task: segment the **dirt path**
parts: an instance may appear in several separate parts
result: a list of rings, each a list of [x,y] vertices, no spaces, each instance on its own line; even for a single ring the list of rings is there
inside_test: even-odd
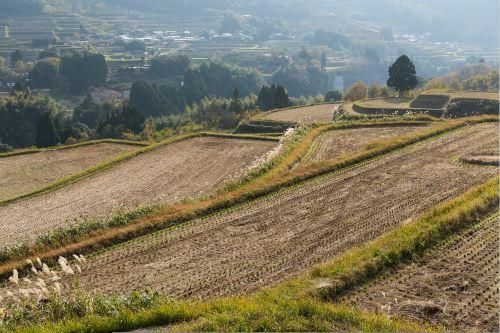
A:
[[[312,148],[302,161],[302,163],[312,162],[334,158],[344,154],[362,150],[368,147],[372,143],[411,133],[423,129],[423,127],[410,126],[408,127],[387,127],[365,128],[338,130],[332,131],[325,133],[315,140]]]
[[[294,108],[281,111],[273,112],[262,118],[265,120],[270,120],[288,122],[305,123],[328,122],[333,121],[334,112],[338,109],[339,105],[337,104],[325,104],[323,105],[308,106],[301,108]]]
[[[127,293],[133,290],[156,289],[174,297],[205,297],[249,292],[284,280],[313,265],[330,259],[345,250],[374,238],[415,218],[423,212],[439,203],[463,193],[467,188],[485,181],[497,174],[497,168],[461,164],[455,161],[456,157],[484,146],[498,146],[497,126],[492,123],[472,127],[414,146],[365,165],[336,175],[330,175],[250,204],[238,210],[206,219],[202,219],[171,232],[161,232],[132,241],[91,259],[80,278],[80,286],[88,290],[110,293]]]
[[[242,171],[263,155],[276,146],[277,142],[267,141],[215,138],[208,138],[189,139],[160,148],[146,154],[135,157],[99,174],[50,193],[0,207],[0,246],[12,245],[24,238],[35,237],[39,234],[75,222],[74,219],[83,216],[103,218],[121,211],[128,211],[141,205],[165,202],[175,202],[190,197],[208,194],[221,186],[229,179]]]
[[[439,247],[413,264],[402,267],[389,275],[345,297],[344,301],[355,304],[365,310],[397,316],[402,316],[408,319],[434,323],[465,332],[476,331],[497,332],[500,324],[498,312],[499,260],[499,252],[500,240],[498,230],[498,214],[461,233],[446,244]]]
[[[107,143],[78,147],[69,149],[57,150],[43,151],[39,153],[0,158],[0,200],[4,200],[10,198],[35,190],[72,174],[75,174],[101,162],[111,159],[125,153],[138,149],[141,147],[131,145]]]

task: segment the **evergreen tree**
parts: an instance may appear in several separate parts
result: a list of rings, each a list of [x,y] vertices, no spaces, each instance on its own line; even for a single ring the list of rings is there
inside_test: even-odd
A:
[[[121,113],[121,121],[125,128],[135,133],[141,132],[143,125],[145,121],[145,116],[134,106],[124,106]]]
[[[322,52],[321,55],[320,64],[321,62],[321,68],[324,70],[325,69],[327,65],[327,61],[326,52]]]
[[[400,97],[403,97],[405,92],[415,88],[418,83],[415,66],[408,56],[403,55],[396,60],[396,61],[389,69],[389,78],[387,82],[387,86],[393,88],[398,92]]]
[[[102,86],[107,81],[108,69],[106,61],[103,55],[94,53],[84,52],[86,53],[76,53],[62,58],[60,65],[60,72],[69,82],[69,87],[72,93],[80,93],[88,88],[92,86],[97,87]]]
[[[21,81],[17,81],[11,91],[11,96],[13,96],[20,93],[25,95],[26,97],[31,96],[31,91],[29,87],[24,83]]]
[[[240,94],[237,88],[235,88],[233,92],[233,95],[231,101],[229,110],[230,112],[239,113],[243,111],[242,103],[241,101]]]
[[[29,73],[30,86],[36,88],[49,88],[51,89],[55,87],[57,82],[59,71],[59,61],[56,59],[46,59],[40,61],[34,66],[33,70]]]
[[[15,65],[18,61],[22,61],[23,60],[23,56],[22,52],[18,49],[17,49],[11,53],[10,61],[12,66],[16,66]]]
[[[208,90],[207,85],[199,70],[188,69],[185,74],[184,83],[182,90],[184,96],[187,103],[191,104],[199,101],[208,95]]]
[[[274,94],[273,101],[273,108],[276,109],[285,108],[289,106],[290,105],[289,98],[289,97],[284,87],[280,86],[277,86],[275,96]]]
[[[36,143],[37,147],[49,147],[57,145],[59,142],[59,137],[55,127],[53,118],[49,112],[45,112],[41,117],[38,124],[37,131]]]
[[[260,109],[266,111],[271,109],[272,107],[272,102],[273,96],[271,92],[271,88],[267,85],[263,85],[259,93],[257,101],[257,105],[258,105]]]
[[[302,47],[301,50],[298,55],[298,58],[301,60],[308,62],[312,60],[312,57],[306,49],[305,47]]]
[[[73,121],[81,123],[93,129],[97,127],[101,119],[103,114],[101,105],[95,103],[91,95],[87,94],[83,102],[79,106],[75,108],[73,115]]]
[[[328,91],[326,95],[325,96],[325,101],[328,102],[337,102],[342,100],[343,96],[342,92],[338,90],[333,90],[335,91]]]

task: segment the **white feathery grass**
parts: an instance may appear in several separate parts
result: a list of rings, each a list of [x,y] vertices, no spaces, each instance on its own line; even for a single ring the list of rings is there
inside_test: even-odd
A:
[[[52,275],[51,274],[51,271],[48,266],[44,263],[43,262],[42,269],[43,273],[48,276]]]
[[[19,283],[19,277],[18,272],[15,268],[13,271],[13,275],[10,277],[9,278],[9,282],[14,283],[12,284],[18,285]]]
[[[285,149],[287,144],[291,142],[296,132],[296,128],[288,128],[285,132],[280,138],[278,145],[272,150],[267,153],[263,156],[255,161],[247,170],[247,172],[255,171],[265,166],[265,164],[269,162],[281,153]]]
[[[54,282],[53,288],[54,292],[59,296],[63,295],[62,294],[61,286],[57,281],[55,284]]]
[[[36,259],[36,261],[40,268],[42,268],[43,265],[41,260],[38,256]]]

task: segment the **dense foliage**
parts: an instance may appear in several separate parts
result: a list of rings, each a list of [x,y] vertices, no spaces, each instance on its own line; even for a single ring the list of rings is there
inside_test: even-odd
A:
[[[351,41],[344,35],[334,32],[328,31],[322,30],[324,29],[320,29],[315,31],[314,35],[310,36],[308,39],[313,45],[325,45],[333,49],[337,49],[346,48],[351,45]]]
[[[169,115],[182,112],[187,104],[181,91],[174,87],[163,85],[158,87],[156,84],[149,84],[144,81],[138,81],[132,85],[130,93],[130,103],[138,108],[147,116],[152,116],[156,117]]]
[[[235,88],[241,96],[248,96],[257,92],[262,82],[261,78],[257,71],[223,63],[217,62],[202,65],[196,68],[189,68],[189,58],[182,56],[157,58],[151,68],[151,72],[159,73],[163,75],[154,74],[161,77],[184,74],[184,84],[178,88],[174,86],[150,84],[144,81],[135,82],[132,86],[130,93],[130,103],[138,107],[144,115],[157,117],[170,115],[183,112],[186,106],[200,101],[205,97],[213,97],[232,98]]]
[[[60,60],[56,58],[48,58],[40,61],[36,64],[31,72],[30,71],[29,78],[30,86],[34,88],[55,88],[58,81]]]
[[[108,73],[108,68],[104,56],[100,54],[85,52],[87,53],[77,53],[66,56],[61,59],[60,72],[68,81],[70,90],[75,93],[79,93],[84,91],[91,86],[97,87],[103,85],[106,81]]]
[[[134,106],[124,106],[121,108],[115,107],[110,110],[99,125],[98,130],[100,137],[105,138],[121,138],[123,133],[127,131],[135,133],[139,133],[142,129],[145,119],[144,115]]]
[[[464,66],[445,76],[441,77],[435,78],[427,82],[425,89],[443,89],[466,90],[493,91],[498,91],[499,87],[499,71],[485,64],[480,63],[478,64],[471,64]]]
[[[308,61],[303,61],[301,62],[296,62],[290,65],[279,68],[272,76],[271,81],[274,84],[286,86],[290,95],[295,97],[299,97],[302,95],[313,95],[324,92],[328,87],[328,83],[329,79],[327,73],[323,70],[318,62]]]
[[[54,116],[60,111],[54,101],[46,97],[35,95],[33,96],[27,93],[17,93],[10,97],[0,101],[0,142],[16,148],[34,146],[40,144],[44,147],[47,142],[53,143],[57,143],[57,136],[50,138],[52,129],[54,125]]]
[[[183,75],[190,66],[191,60],[189,56],[181,55],[177,55],[173,56],[163,56],[157,57],[151,60],[150,69],[150,75],[155,78],[163,78],[173,76]]]
[[[344,100],[347,101],[354,101],[363,100],[367,98],[368,96],[368,87],[364,82],[360,81],[356,82],[356,83],[349,87],[347,91],[344,96]]]
[[[0,12],[4,14],[33,14],[40,13],[44,9],[45,5],[45,1],[41,0],[0,0]]]
[[[260,109],[265,111],[270,110],[284,108],[290,106],[290,102],[289,97],[284,87],[280,86],[272,85],[271,86],[263,85],[258,96],[257,103]]]

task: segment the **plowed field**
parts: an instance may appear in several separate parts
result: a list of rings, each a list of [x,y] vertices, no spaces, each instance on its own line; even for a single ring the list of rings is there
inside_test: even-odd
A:
[[[239,209],[216,216],[197,220],[173,231],[155,233],[124,244],[91,258],[79,280],[81,288],[107,293],[127,293],[133,290],[156,289],[174,297],[205,297],[249,292],[279,282],[313,265],[330,259],[349,248],[359,245],[407,222],[439,203],[463,193],[467,189],[497,175],[497,168],[457,163],[456,157],[483,147],[498,145],[497,124],[483,124],[463,129],[394,153],[370,163],[335,174],[331,174],[296,187],[243,206]]]
[[[108,160],[130,151],[140,148],[141,147],[131,145],[108,143],[101,143],[99,144],[60,150],[52,150],[42,151],[38,153],[0,158],[0,200],[4,200],[22,194],[30,192],[67,176],[77,173],[106,160]]]
[[[338,109],[339,105],[335,104],[326,104],[322,105],[318,105],[299,108],[293,108],[275,112],[273,112],[262,118],[268,120],[289,122],[304,123],[328,122],[333,120],[334,112]]]
[[[310,152],[306,155],[302,162],[311,162],[329,159],[348,153],[359,151],[366,147],[369,147],[369,144],[374,142],[408,134],[423,129],[423,127],[373,127],[371,128],[364,128],[337,130],[328,132],[322,135],[313,143],[313,147]]]
[[[461,233],[446,244],[437,248],[416,262],[398,269],[387,276],[355,292],[343,299],[359,306],[365,310],[399,316],[418,321],[444,325],[451,329],[466,332],[474,331],[497,332],[500,324],[498,311],[499,261],[499,250],[500,242],[498,230],[498,215],[484,221]]]
[[[0,207],[0,246],[13,245],[22,238],[32,238],[40,234],[71,223],[80,216],[103,218],[121,211],[126,211],[143,205],[164,202],[175,202],[187,198],[208,194],[220,187],[229,179],[239,173],[276,146],[277,142],[206,137],[189,139],[166,146],[123,162],[112,168],[96,175],[55,191]]]

